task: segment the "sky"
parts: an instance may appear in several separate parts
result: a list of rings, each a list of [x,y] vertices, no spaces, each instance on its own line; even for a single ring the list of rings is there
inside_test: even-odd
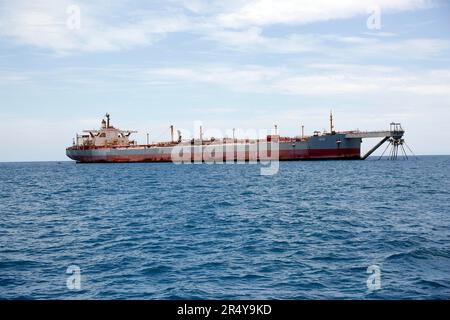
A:
[[[276,0],[238,0],[94,1],[39,0],[35,1],[0,1],[0,130],[0,161],[35,161],[66,160],[65,148],[71,145],[73,137],[84,129],[97,129],[106,112],[110,112],[112,124],[119,128],[138,130],[135,138],[144,144],[147,131],[152,141],[169,140],[169,125],[182,130],[185,137],[196,133],[199,122],[205,129],[205,136],[217,136],[233,128],[248,130],[270,129],[276,123],[282,136],[298,135],[303,124],[307,134],[328,128],[329,111],[333,110],[336,130],[386,130],[392,121],[401,122],[406,131],[406,140],[416,154],[450,154],[450,2],[429,0]],[[364,150],[378,141],[364,141]]]

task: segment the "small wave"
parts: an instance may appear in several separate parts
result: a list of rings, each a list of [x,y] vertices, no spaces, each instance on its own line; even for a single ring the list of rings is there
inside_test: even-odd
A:
[[[219,201],[214,204],[218,207],[230,207],[234,205],[232,202],[226,201]]]
[[[266,276],[255,274],[247,274],[237,277],[244,280],[255,280],[262,279],[266,278]]]
[[[8,269],[12,269],[15,271],[28,270],[34,268],[40,267],[41,263],[36,261],[26,260],[9,260],[5,261],[0,261],[0,270]]]
[[[169,273],[174,270],[169,266],[161,265],[157,265],[159,266],[146,267],[142,268],[140,272],[145,275],[157,275],[167,273]]]
[[[389,255],[386,259],[388,261],[394,260],[417,259],[424,259],[441,257],[442,258],[450,259],[450,250],[430,248],[418,248],[420,249],[409,250],[411,251],[397,253]]]
[[[450,288],[450,281],[448,280],[430,280],[420,279],[417,284],[422,286],[430,287],[438,289],[439,288]]]

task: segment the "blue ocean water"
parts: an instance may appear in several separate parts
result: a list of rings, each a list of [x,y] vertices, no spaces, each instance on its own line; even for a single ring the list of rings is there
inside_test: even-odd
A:
[[[0,163],[0,298],[7,299],[320,299],[450,299],[450,156],[442,156],[396,161],[377,161],[281,162],[278,175],[261,177],[259,165],[96,164],[81,165],[69,162],[31,163]],[[81,268],[81,290],[68,290],[66,269],[72,264]],[[381,289],[369,290],[367,268],[373,265],[379,266]]]

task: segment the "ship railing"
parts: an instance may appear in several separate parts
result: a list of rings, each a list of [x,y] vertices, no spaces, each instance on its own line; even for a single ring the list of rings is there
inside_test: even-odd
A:
[[[70,147],[70,149],[79,150],[85,150],[90,149],[90,150],[110,148],[115,149],[142,149],[156,147],[169,147],[179,145],[192,145],[192,141],[190,138],[189,140],[185,139],[180,142],[165,142],[145,144],[116,145],[108,144],[102,146],[88,145],[90,144],[76,145]],[[270,139],[243,139],[221,138],[222,139],[204,140],[203,141],[197,140],[194,141],[194,145],[210,145],[233,144],[250,144],[267,143]],[[305,136],[306,137],[278,137],[273,141],[286,142],[294,142],[305,141],[309,138]]]

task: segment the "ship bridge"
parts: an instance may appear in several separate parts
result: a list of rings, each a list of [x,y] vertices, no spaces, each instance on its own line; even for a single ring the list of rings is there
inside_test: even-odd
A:
[[[136,133],[136,131],[128,130],[121,130],[114,127],[110,125],[110,116],[107,112],[106,117],[106,121],[102,118],[101,126],[99,130],[82,130],[85,134],[81,136],[77,134],[76,138],[74,141],[74,147],[94,147],[117,146],[128,146],[135,145],[135,141],[130,141],[129,137],[131,134]]]

